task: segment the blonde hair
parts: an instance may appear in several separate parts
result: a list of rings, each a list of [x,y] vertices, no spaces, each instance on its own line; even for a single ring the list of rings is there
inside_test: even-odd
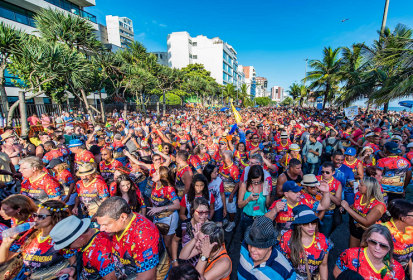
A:
[[[69,165],[66,163],[62,163],[60,164],[55,166],[57,173],[58,174],[59,174],[64,170],[69,168]]]
[[[366,204],[365,209],[369,206],[371,198],[373,197],[378,201],[384,203],[384,201],[383,196],[381,192],[381,188],[379,182],[373,177],[371,177],[365,176],[361,181],[366,188],[367,188],[366,197]]]

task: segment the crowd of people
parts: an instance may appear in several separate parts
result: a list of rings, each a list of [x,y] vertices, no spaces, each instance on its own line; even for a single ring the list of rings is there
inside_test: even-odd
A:
[[[123,279],[168,279],[173,280],[230,279],[231,275],[239,279],[314,279],[327,280],[331,274],[337,279],[412,279],[413,231],[413,205],[410,201],[413,157],[413,131],[412,116],[404,113],[386,114],[380,111],[367,112],[360,109],[358,115],[348,118],[342,111],[330,109],[261,107],[244,109],[239,112],[242,122],[230,110],[222,112],[218,109],[189,108],[175,109],[165,114],[113,111],[107,122],[94,125],[81,111],[29,118],[30,126],[42,126],[41,130],[26,136],[19,136],[13,127],[4,127],[1,136],[0,169],[0,233],[29,222],[32,227],[10,237],[0,238],[0,275],[1,279]],[[333,245],[330,236],[343,223],[348,223],[349,230],[340,234],[350,236],[348,248],[342,252],[329,274],[328,257]],[[242,236],[239,263],[229,257],[224,234],[240,229]]]

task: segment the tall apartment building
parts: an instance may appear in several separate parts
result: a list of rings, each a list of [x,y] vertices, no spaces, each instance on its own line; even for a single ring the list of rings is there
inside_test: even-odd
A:
[[[95,0],[6,0],[8,1],[0,0],[0,21],[8,25],[37,36],[40,35],[36,32],[34,17],[41,9],[54,9],[76,15],[86,19],[92,24],[93,28],[97,31],[99,30],[98,24],[95,16],[85,11],[84,8],[87,7],[95,6]],[[18,92],[21,90],[13,85],[12,79],[16,79],[6,69],[5,74],[5,81],[7,98],[10,104],[18,101]],[[30,100],[25,101],[29,104],[52,104],[52,100],[43,94]],[[93,104],[97,98],[92,94],[87,97],[90,104]],[[74,98],[69,98],[69,101],[73,102]],[[106,97],[105,93],[103,96]]]
[[[285,99],[285,93],[283,88],[278,86],[275,86],[271,88],[271,97],[272,101],[281,102]]]
[[[267,91],[267,88],[268,82],[266,78],[257,76],[256,79],[256,97],[266,97],[269,95]]]
[[[133,22],[129,18],[109,15],[107,15],[106,18],[107,31],[108,43],[124,48],[129,44],[134,41],[134,35]]]
[[[168,62],[168,66],[172,68],[177,68],[179,69],[185,67],[189,64],[199,63],[204,65],[205,69],[211,72],[211,77],[215,78],[218,83],[224,85],[232,83],[238,89],[242,83],[243,77],[242,68],[239,68],[237,57],[237,53],[233,47],[227,43],[223,41],[218,37],[210,39],[205,36],[201,35],[195,37],[191,37],[188,32],[173,32],[167,36]]]
[[[243,66],[243,68],[245,75],[245,82],[248,86],[248,95],[249,93],[252,97],[253,99],[256,95],[256,72],[254,67],[252,66]]]

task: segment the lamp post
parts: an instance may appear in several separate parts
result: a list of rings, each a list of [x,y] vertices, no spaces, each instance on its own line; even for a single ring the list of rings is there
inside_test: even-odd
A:
[[[307,69],[307,65],[308,59],[304,59],[305,63],[306,61],[305,72],[305,78],[304,85],[306,82],[306,77]]]
[[[384,33],[386,25],[388,10],[389,4],[389,0],[385,0],[385,7],[384,9],[382,23],[380,35],[380,40]],[[389,105],[389,102],[386,102],[383,109],[384,113],[387,113]]]

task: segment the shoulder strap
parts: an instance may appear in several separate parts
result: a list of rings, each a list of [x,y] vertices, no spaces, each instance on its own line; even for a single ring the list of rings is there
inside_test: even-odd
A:
[[[306,255],[304,251],[305,257],[304,255],[305,261],[305,265],[307,277],[308,280],[312,280],[311,274],[309,269],[308,260]]]
[[[207,264],[206,269],[205,267],[205,271],[209,266],[213,264],[221,258],[226,255],[229,257],[227,253],[228,252],[224,252],[222,253],[215,259],[211,262]]]

